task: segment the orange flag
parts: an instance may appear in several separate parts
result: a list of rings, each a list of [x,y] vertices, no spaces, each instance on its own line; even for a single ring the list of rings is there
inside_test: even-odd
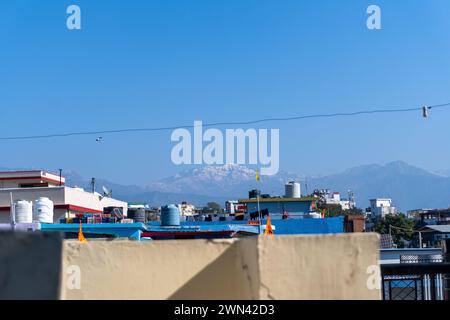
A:
[[[267,222],[266,221],[266,226],[265,230],[264,235],[269,235],[273,236],[273,230],[271,224],[270,215],[268,215]]]
[[[80,220],[80,222],[78,236],[78,240],[79,242],[83,242],[83,243],[87,242],[86,238],[84,236],[82,230],[82,224]]]

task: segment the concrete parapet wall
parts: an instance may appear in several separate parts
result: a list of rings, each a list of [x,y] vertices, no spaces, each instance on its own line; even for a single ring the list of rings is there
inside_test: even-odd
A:
[[[378,266],[379,254],[379,240],[377,234],[341,234],[339,235],[290,236],[266,237],[224,240],[185,240],[171,241],[125,242],[120,241],[104,242],[92,241],[87,244],[68,242],[64,243],[63,266],[79,265],[82,272],[81,288],[77,290],[67,290],[63,280],[62,299],[275,299],[381,299],[381,291],[367,288],[368,273],[367,268],[372,265]]]
[[[105,241],[93,240],[86,243],[66,240],[61,244],[61,240],[36,233],[0,234],[6,241],[0,241],[0,298],[19,297],[27,298],[32,297],[70,299],[381,299],[380,289],[370,289],[367,285],[369,275],[366,268],[375,265],[378,269],[379,251],[379,239],[377,234],[356,234],[256,237],[241,239],[207,240],[138,241]],[[26,278],[12,274],[18,266],[28,273]],[[17,290],[28,282],[28,292]],[[47,279],[48,285],[40,287]],[[27,272],[33,269],[39,272]]]

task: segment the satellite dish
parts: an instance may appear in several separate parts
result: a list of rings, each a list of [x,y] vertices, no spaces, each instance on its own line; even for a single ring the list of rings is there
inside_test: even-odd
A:
[[[111,197],[112,193],[112,190],[107,189],[105,186],[102,187],[103,191],[103,195],[106,197]]]

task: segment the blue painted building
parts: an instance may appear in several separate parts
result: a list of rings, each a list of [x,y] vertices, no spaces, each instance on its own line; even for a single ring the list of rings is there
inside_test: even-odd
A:
[[[280,219],[285,211],[288,214],[290,218],[302,218],[306,215],[313,211],[315,207],[315,203],[317,199],[313,197],[296,198],[274,197],[269,198],[259,198],[259,207],[261,211],[266,210],[268,211],[272,219]],[[258,212],[258,199],[254,198],[248,199],[239,199],[239,203],[247,205],[247,213]]]
[[[319,219],[284,219],[272,220],[272,224],[275,228],[274,233],[276,235],[314,234],[327,234],[344,233],[344,217],[340,216],[336,217]],[[230,220],[232,221],[215,221],[211,222],[201,221],[181,222],[181,226],[200,226],[201,229],[205,230],[210,229],[213,225],[215,230],[219,226],[239,230],[244,228],[257,232],[259,226],[249,225],[248,226],[247,221]],[[150,226],[158,226],[159,222],[157,221],[146,224]],[[262,225],[266,225],[266,221],[264,218]]]

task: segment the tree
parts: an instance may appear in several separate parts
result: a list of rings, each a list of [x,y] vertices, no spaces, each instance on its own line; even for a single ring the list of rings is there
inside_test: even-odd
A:
[[[363,215],[364,213],[362,209],[354,207],[355,208],[351,208],[343,211],[343,214],[346,215]]]
[[[325,210],[325,212],[326,217],[347,216],[345,215],[361,215],[363,214],[363,210],[359,208],[353,208],[345,210],[343,210],[341,205],[339,204],[331,204],[321,203],[317,205],[318,212],[322,212],[322,210]]]
[[[325,204],[323,208],[326,210],[325,215],[328,217],[334,217],[342,215],[342,208],[340,204]]]
[[[399,213],[394,215],[387,215],[383,218],[378,218],[375,220],[374,229],[377,232],[381,234],[389,234],[391,230],[391,234],[394,242],[398,247],[403,248],[404,246],[404,241],[411,241],[413,233],[412,231],[414,226],[414,220],[408,218],[403,214]]]
[[[208,202],[207,205],[207,207],[212,209],[216,212],[220,212],[221,211],[221,207],[218,203],[214,202]]]

